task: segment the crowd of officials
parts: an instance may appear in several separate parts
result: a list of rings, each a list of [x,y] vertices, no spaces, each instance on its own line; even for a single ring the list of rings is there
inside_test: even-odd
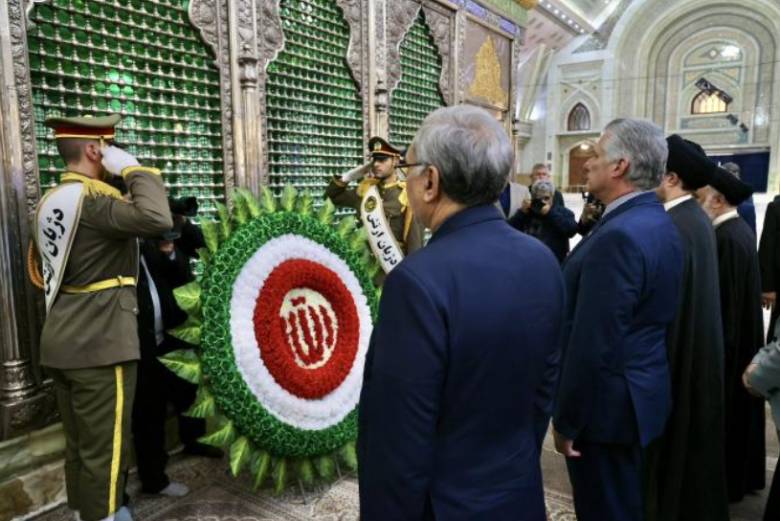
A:
[[[507,181],[515,159],[506,130],[487,111],[462,104],[429,113],[405,155],[383,140],[371,141],[372,166],[332,181],[328,196],[359,207],[360,196],[345,187],[370,171],[388,205],[388,219],[407,257],[385,278],[379,311],[366,359],[358,422],[360,517],[365,520],[546,520],[540,454],[550,424],[556,450],[565,458],[579,521],[727,521],[729,504],[765,487],[764,397],[770,400],[774,417],[780,420],[780,348],[775,338],[777,284],[780,280],[780,200],[769,204],[758,254],[754,221],[748,225],[752,191],[732,165],[722,169],[707,158],[701,147],[644,120],[620,119],[608,124],[585,166],[589,198],[578,221],[566,206],[545,165],[534,165],[531,187]],[[190,219],[197,211],[196,200],[168,201],[159,171],[141,166],[133,156],[112,144],[118,117],[49,119],[69,173],[62,179],[84,187],[67,263],[53,277],[60,292],[46,317],[41,344],[41,361],[53,377],[67,438],[66,475],[69,508],[83,521],[133,519],[124,493],[131,431],[143,492],[176,496],[188,494],[187,486],[168,479],[165,424],[171,407],[179,416],[179,434],[186,453],[221,458],[221,452],[196,441],[206,430],[202,421],[181,416],[194,400],[196,387],[176,378],[156,357],[175,349],[191,348],[165,332],[187,319],[173,298],[173,289],[194,279],[190,264],[205,241]],[[780,520],[780,481],[773,481],[765,520]],[[773,310],[768,339],[763,340],[762,304]],[[571,252],[568,240],[579,232],[583,238]],[[422,228],[433,232],[422,247]]]
[[[764,398],[780,403],[780,346],[774,341],[764,346],[761,304],[774,306],[773,275],[761,275],[754,231],[740,212],[750,208],[751,189],[733,172],[710,161],[700,146],[642,120],[618,119],[606,126],[585,167],[589,198],[579,221],[566,209],[543,164],[534,167],[531,188],[506,181],[513,162],[512,145],[500,123],[479,108],[460,106],[436,110],[426,118],[406,154],[406,185],[411,211],[433,235],[425,247],[409,256],[386,278],[377,322],[367,356],[359,417],[358,453],[361,515],[363,519],[504,519],[538,521],[546,519],[540,456],[543,440],[551,423],[555,449],[565,458],[579,521],[676,521],[729,519],[729,504],[765,487]],[[778,271],[780,202],[769,205],[762,241],[762,266]],[[765,520],[779,520],[777,479],[765,513]],[[571,252],[569,239],[578,232],[584,236]]]

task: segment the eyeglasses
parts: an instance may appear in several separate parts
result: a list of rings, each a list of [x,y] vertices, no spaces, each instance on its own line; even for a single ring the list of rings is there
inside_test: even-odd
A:
[[[407,177],[409,176],[409,169],[414,167],[423,166],[427,166],[428,164],[423,162],[420,162],[416,163],[400,164],[396,166],[396,169],[401,171],[402,174]]]

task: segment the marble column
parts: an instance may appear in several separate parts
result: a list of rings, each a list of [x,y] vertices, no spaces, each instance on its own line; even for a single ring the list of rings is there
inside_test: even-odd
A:
[[[10,0],[0,3],[0,81],[4,87],[0,92],[0,282],[0,415],[0,439],[9,439],[56,420],[54,402],[50,387],[34,363],[37,356],[39,331],[43,316],[40,295],[27,280],[25,266],[27,246],[30,240],[30,225],[32,212],[39,195],[38,175],[36,162],[26,38],[27,10],[32,4],[18,0]]]

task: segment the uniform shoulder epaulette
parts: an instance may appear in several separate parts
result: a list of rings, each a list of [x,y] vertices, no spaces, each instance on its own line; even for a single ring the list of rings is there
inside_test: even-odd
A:
[[[363,197],[367,191],[370,187],[379,183],[380,181],[379,179],[371,178],[367,178],[362,180],[356,189],[357,196]]]
[[[398,197],[399,202],[402,207],[402,211],[408,208],[409,203],[408,202],[408,197],[407,192],[406,181],[398,181],[398,185],[401,191]]]
[[[114,187],[104,182],[81,175],[70,173],[66,173],[61,176],[60,182],[79,182],[83,184],[84,188],[84,196],[87,197],[94,198],[100,196],[110,197],[115,199],[122,200],[122,196],[120,191]]]

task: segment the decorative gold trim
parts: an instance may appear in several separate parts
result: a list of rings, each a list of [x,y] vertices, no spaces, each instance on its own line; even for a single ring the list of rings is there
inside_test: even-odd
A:
[[[115,138],[115,134],[94,135],[76,134],[55,134],[55,139],[75,138],[82,139],[102,139],[111,140]]]
[[[139,166],[132,166],[124,168],[121,172],[121,175],[123,178],[135,172],[141,172],[159,176],[161,175],[161,171],[159,169],[151,167]]]
[[[538,0],[514,0],[515,2],[523,8],[527,10],[531,10],[535,8],[538,4]]]
[[[70,294],[81,294],[92,293],[118,287],[135,286],[137,280],[133,277],[117,276],[116,278],[108,279],[88,284],[84,286],[75,286],[63,285],[60,289],[63,293]]]
[[[116,390],[116,396],[115,417],[113,437],[113,445],[111,465],[110,483],[108,507],[108,516],[111,516],[116,510],[117,489],[122,451],[122,431],[124,400],[124,392],[123,369],[121,365],[115,366]]]

